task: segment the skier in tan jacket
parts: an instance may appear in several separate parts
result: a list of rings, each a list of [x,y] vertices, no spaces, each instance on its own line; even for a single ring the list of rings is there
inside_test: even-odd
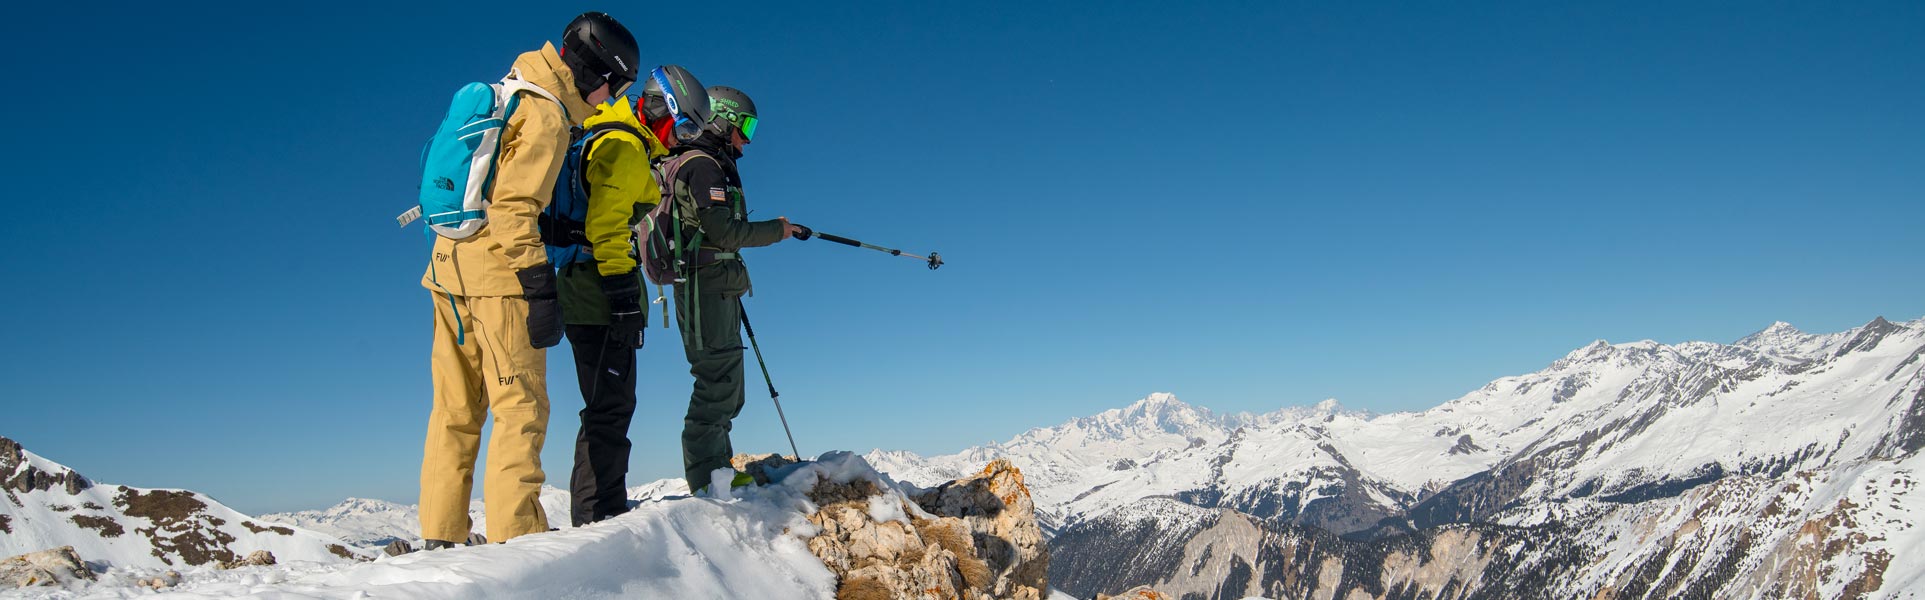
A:
[[[553,268],[549,265],[537,226],[538,216],[548,202],[570,139],[570,130],[594,113],[594,106],[622,92],[637,76],[636,42],[628,30],[604,13],[585,13],[568,25],[560,51],[551,43],[515,59],[514,74],[552,95],[559,103],[535,93],[523,93],[502,134],[484,228],[460,240],[437,236],[423,284],[433,292],[435,334],[432,355],[433,405],[428,424],[422,465],[419,513],[426,549],[445,548],[468,539],[471,526],[468,511],[483,422],[491,411],[494,419],[484,489],[488,540],[499,542],[551,528],[538,496],[545,477],[539,461],[549,417],[544,350],[559,343],[563,328]]]

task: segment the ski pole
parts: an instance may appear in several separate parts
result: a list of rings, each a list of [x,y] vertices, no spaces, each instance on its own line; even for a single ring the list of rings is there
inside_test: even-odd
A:
[[[745,306],[738,297],[738,308],[742,318],[743,325],[755,354],[760,368],[763,375],[780,420],[792,449],[793,455],[796,460],[801,460],[800,454],[793,439],[793,436],[779,401],[779,395],[770,377],[765,363],[747,314]]]
[[[906,253],[901,250],[879,246],[840,236],[827,233],[816,232],[805,226],[796,225],[801,229],[801,233],[795,235],[797,239],[806,241],[812,237],[818,237],[826,241],[883,252],[895,256],[901,256],[924,261],[931,270],[937,269],[944,264],[938,252],[931,252],[928,257]]]

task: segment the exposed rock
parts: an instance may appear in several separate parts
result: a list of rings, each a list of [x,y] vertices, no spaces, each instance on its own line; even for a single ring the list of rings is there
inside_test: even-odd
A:
[[[324,547],[329,553],[347,560],[360,561],[367,560],[362,557],[355,554],[344,546],[339,544],[329,544]]]
[[[782,455],[770,453],[768,454],[738,454],[731,458],[731,466],[737,471],[750,474],[755,480],[758,485],[767,485],[770,481],[770,473],[776,469],[799,463],[795,459]]]
[[[135,582],[137,587],[146,588],[157,591],[180,584],[181,576],[177,571],[168,571],[157,577],[139,579]]]
[[[403,540],[394,540],[388,544],[383,548],[383,552],[389,556],[398,556],[404,554],[412,553],[414,550],[408,542]]]
[[[217,566],[222,569],[231,569],[255,566],[270,566],[276,564],[276,559],[272,553],[265,550],[258,550],[250,554],[242,560],[224,562]]]
[[[1147,586],[1139,586],[1116,595],[1097,594],[1094,600],[1176,600],[1176,598],[1159,592]]]
[[[103,538],[116,538],[123,534],[125,530],[120,523],[109,517],[86,515],[74,515],[71,519],[77,526],[97,531],[99,536]]]
[[[126,516],[148,518],[153,526],[136,528],[135,532],[151,541],[152,555],[171,565],[173,561],[168,555],[178,555],[187,565],[194,566],[212,563],[220,564],[234,562],[236,557],[229,547],[237,538],[218,528],[227,521],[206,514],[207,505],[190,492],[173,490],[153,490],[146,493],[121,485],[114,502]]]
[[[995,579],[989,590],[997,598],[1040,598],[1047,595],[1048,553],[1040,528],[1037,524],[1031,495],[1020,471],[1005,459],[990,462],[976,477],[950,482],[914,499],[926,511],[943,517],[962,518],[969,525],[977,552],[987,563]]]
[[[262,526],[257,524],[252,521],[243,521],[242,526],[252,532],[258,534],[270,532],[283,536],[289,536],[293,535],[293,530],[287,527],[281,526]]]
[[[0,590],[36,586],[49,586],[77,580],[91,581],[96,578],[70,545],[54,549],[20,555],[0,561]]]
[[[1470,435],[1466,434],[1459,436],[1454,446],[1448,450],[1448,453],[1454,455],[1479,453],[1487,451],[1486,449],[1474,443]]]
[[[11,515],[0,514],[0,533],[5,533],[12,534],[11,523]]]
[[[951,482],[909,500],[889,491],[870,479],[858,478],[845,482],[823,480],[805,494],[821,508],[807,519],[820,530],[806,545],[838,578],[837,600],[928,599],[1003,599],[1040,600],[1044,597],[1048,558],[1028,491],[1017,468],[999,459],[975,477]]]
[[[92,487],[91,482],[69,468],[58,472],[47,472],[28,464],[24,448],[17,442],[5,437],[0,437],[0,489],[17,505],[21,504],[15,495],[61,487],[71,496]]]

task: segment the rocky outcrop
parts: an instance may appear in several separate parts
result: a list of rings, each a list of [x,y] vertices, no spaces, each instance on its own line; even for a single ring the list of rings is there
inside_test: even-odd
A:
[[[37,491],[57,488],[65,490],[68,495],[77,494],[91,487],[91,482],[70,469],[61,469],[51,472],[38,468],[28,462],[24,448],[17,442],[5,437],[0,437],[0,488],[17,507],[22,504],[17,495]]]
[[[1176,600],[1175,597],[1159,592],[1147,586],[1139,586],[1116,595],[1098,594],[1094,600]]]
[[[271,552],[263,550],[253,552],[243,559],[223,562],[218,565],[220,569],[226,570],[246,567],[274,565],[278,562]]]
[[[95,577],[71,546],[64,546],[60,548],[16,556],[0,561],[0,589],[13,589],[35,586],[52,586],[74,581],[93,581]]]
[[[948,599],[986,600],[991,599],[1040,600],[1047,596],[1048,551],[1035,518],[1033,503],[1020,471],[1005,460],[990,463],[978,475],[906,495],[873,478],[854,478],[847,481],[821,480],[805,495],[819,507],[807,520],[819,530],[806,544],[837,577],[837,600]],[[757,474],[772,468],[765,458],[759,469],[742,469]]]
[[[285,560],[330,563],[360,560],[365,553],[338,540],[294,527],[265,523],[233,510],[207,496],[187,490],[138,488],[92,482],[69,468],[34,453],[14,441],[0,437],[0,514],[0,546],[0,555],[41,551],[57,545],[73,545],[97,566],[158,569],[217,565],[236,561],[255,550],[271,550]]]

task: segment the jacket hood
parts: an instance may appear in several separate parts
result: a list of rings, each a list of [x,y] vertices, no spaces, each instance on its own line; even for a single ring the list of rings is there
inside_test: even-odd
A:
[[[590,128],[600,124],[612,122],[626,124],[640,132],[640,141],[645,148],[648,158],[651,162],[667,155],[669,151],[667,147],[642,125],[635,115],[635,110],[630,98],[624,96],[616,99],[611,103],[605,103],[597,107],[597,111],[583,123],[583,127]],[[608,135],[628,137],[626,132],[610,132]]]
[[[514,68],[522,80],[532,83],[555,95],[564,105],[568,118],[572,124],[580,124],[596,110],[581,97],[574,83],[573,73],[563,61],[553,43],[545,43],[540,50],[523,53],[514,61]]]

